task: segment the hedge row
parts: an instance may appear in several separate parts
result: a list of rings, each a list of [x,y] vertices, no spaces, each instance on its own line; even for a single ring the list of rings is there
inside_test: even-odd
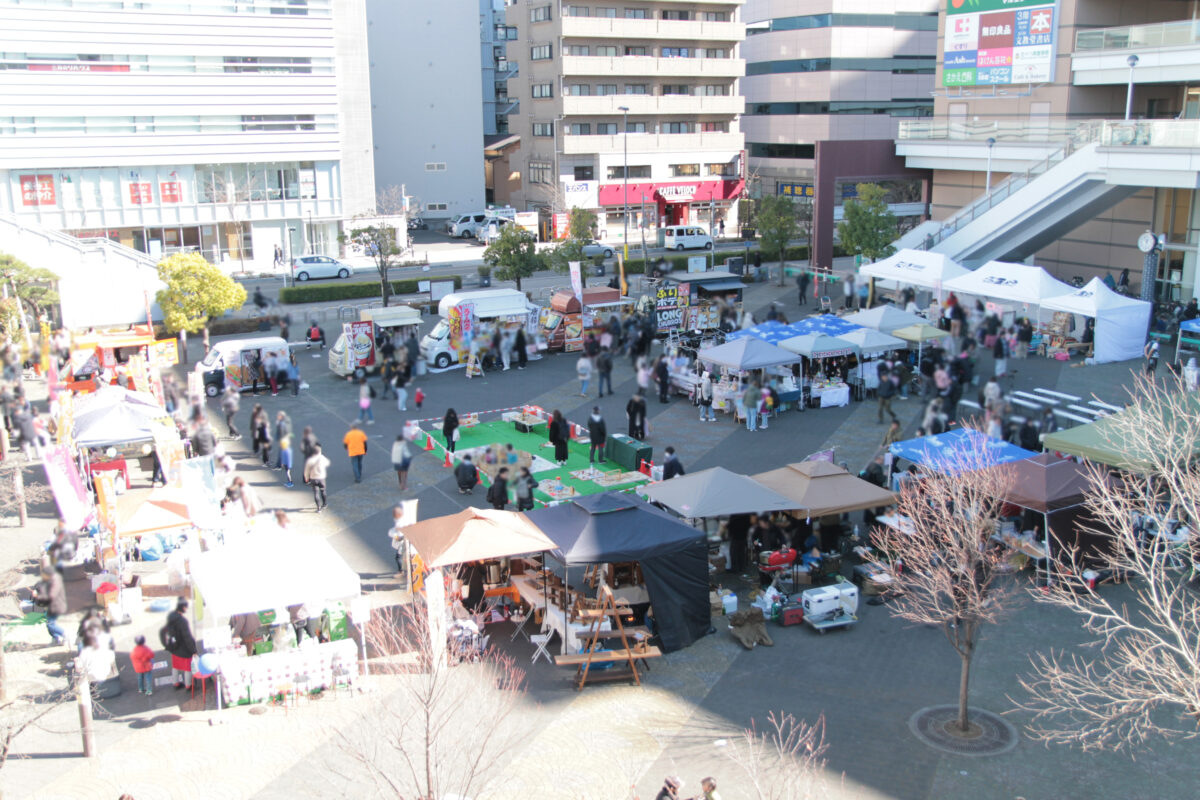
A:
[[[295,304],[376,297],[381,296],[380,281],[347,283],[342,282],[286,287],[280,289],[279,302],[283,304]],[[418,293],[418,279],[413,279],[391,281],[391,288],[393,295],[402,295]],[[431,280],[444,280],[452,278],[456,289],[462,289],[462,275],[451,276],[431,276]]]

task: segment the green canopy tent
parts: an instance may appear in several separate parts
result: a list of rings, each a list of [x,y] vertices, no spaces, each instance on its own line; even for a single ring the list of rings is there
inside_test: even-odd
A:
[[[1165,442],[1164,447],[1159,449],[1158,458],[1140,451],[1138,446],[1126,440],[1130,425],[1125,415],[1136,412],[1131,408],[1090,423],[1048,434],[1043,438],[1044,449],[1084,458],[1096,463],[1135,473],[1147,473],[1155,470],[1164,453],[1184,455],[1190,461],[1200,457],[1200,437],[1195,436],[1196,421],[1200,416],[1200,395],[1192,393],[1182,397],[1180,406],[1184,413],[1168,421],[1169,428],[1174,432],[1173,442]]]

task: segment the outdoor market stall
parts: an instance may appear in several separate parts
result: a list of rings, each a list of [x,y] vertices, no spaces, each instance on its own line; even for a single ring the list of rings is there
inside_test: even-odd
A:
[[[924,250],[904,249],[880,261],[862,266],[859,270],[859,275],[929,289],[937,293],[939,301],[943,294],[943,287],[947,282],[968,274],[967,270],[944,254]]]
[[[754,481],[790,500],[794,508],[802,509],[812,519],[859,510],[886,506],[895,502],[894,494],[851,474],[843,468],[827,461],[814,460],[795,463],[751,476]]]
[[[711,622],[708,582],[707,547],[703,533],[629,493],[609,493],[587,497],[528,513],[528,519],[554,541],[556,546],[550,555],[565,565],[568,577],[573,569],[590,565],[638,562],[654,621],[654,628],[663,652],[671,652],[688,646],[708,632]]]
[[[780,347],[811,360],[821,360],[838,357],[859,356],[858,347],[836,336],[813,332],[794,337],[781,343]],[[818,377],[816,369],[806,370],[805,384],[808,389],[812,405],[822,407],[845,406],[849,404],[850,396],[849,386],[837,376]]]
[[[356,643],[347,637],[345,605],[361,596],[359,577],[323,538],[281,533],[259,535],[192,556],[189,564],[195,601],[192,608],[197,641],[202,641],[200,674],[218,674],[219,694],[232,703],[256,702],[277,696],[311,691],[353,681],[358,672]],[[256,655],[247,655],[245,642],[232,642],[230,620],[242,622],[256,618],[263,627],[273,627],[273,633],[255,645]],[[297,646],[288,608],[303,605],[311,620],[320,620],[321,643],[308,636]]]
[[[1072,287],[1054,278],[1041,267],[1009,262],[990,261],[973,271],[945,283],[945,288],[953,292],[1025,304],[1041,308],[1049,299],[1073,292]]]
[[[73,440],[78,447],[102,447],[152,441],[154,437],[154,429],[170,421],[170,416],[153,395],[129,390],[116,386],[105,386],[99,391],[76,398],[72,408]]]
[[[923,322],[913,325],[907,326],[893,330],[891,335],[911,343],[916,343],[918,347],[917,360],[917,367],[921,365],[923,346],[925,342],[942,339],[948,336],[947,332]]]
[[[723,344],[699,350],[696,357],[699,361],[723,368],[724,373],[719,380],[714,380],[713,407],[727,412],[733,410],[743,389],[740,376],[749,372],[793,365],[801,360],[797,355],[782,348],[752,336],[745,336]],[[791,377],[789,372],[784,378],[785,384],[780,388],[781,393],[799,390],[791,384]]]
[[[1002,440],[992,438],[972,428],[959,428],[944,433],[893,443],[888,450],[895,457],[904,459],[939,473],[952,474],[1032,458],[1038,454]]]
[[[1043,437],[1043,445],[1046,450],[1084,458],[1092,462],[1135,473],[1145,473],[1155,469],[1153,459],[1128,440],[1130,424],[1126,415],[1142,413],[1132,409],[1126,409],[1087,424],[1053,432]],[[1174,443],[1164,443],[1164,448],[1169,447],[1171,453],[1190,452],[1193,459],[1200,457],[1200,440],[1192,440],[1189,434],[1191,423],[1200,413],[1200,396],[1196,393],[1184,393],[1178,401],[1182,413],[1178,419],[1164,420],[1178,441]]]
[[[891,335],[898,329],[914,325],[926,324],[930,321],[917,314],[902,310],[893,305],[885,304],[848,315],[842,319],[859,326],[876,330]]]
[[[732,514],[795,510],[798,506],[796,502],[748,477],[719,466],[672,479],[647,485],[640,490],[649,500],[666,507],[688,519],[701,519],[725,516]]]
[[[1041,307],[1049,310],[1063,311],[1095,319],[1093,358],[1096,364],[1135,359],[1142,357],[1142,347],[1149,324],[1152,307],[1148,302],[1123,296],[1112,290],[1099,278],[1094,278],[1081,289],[1047,299]]]

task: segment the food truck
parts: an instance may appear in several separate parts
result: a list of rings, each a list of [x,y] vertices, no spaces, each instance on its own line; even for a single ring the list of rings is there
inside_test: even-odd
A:
[[[267,385],[265,373],[256,382],[251,368],[256,360],[265,368],[273,364],[286,363],[290,357],[289,344],[279,336],[260,336],[244,339],[231,339],[214,343],[202,361],[195,365],[194,372],[198,375],[207,396],[215,397],[221,394],[227,385],[242,391],[260,384]]]
[[[118,373],[126,368],[132,358],[139,356],[145,358],[145,363],[162,367],[170,366],[178,362],[177,343],[175,339],[156,340],[152,327],[145,325],[137,325],[120,330],[92,331],[74,334],[72,338],[69,374],[65,376],[64,386],[80,391],[90,391],[95,385],[93,377],[107,373],[109,383],[117,383]]]
[[[621,295],[619,289],[604,287],[591,287],[582,290],[583,301],[582,305],[572,290],[560,290],[551,297],[550,307],[540,312],[540,331],[547,344],[547,349],[571,352],[581,350],[584,339],[588,333],[594,333],[598,336],[602,333],[610,316],[634,304],[632,299]]]
[[[438,368],[445,368],[456,362],[467,363],[471,340],[480,335],[489,335],[498,326],[504,329],[526,328],[529,333],[537,319],[538,307],[531,304],[524,293],[513,289],[486,289],[449,293],[440,300],[438,309],[441,320],[421,341],[421,352],[427,363]]]
[[[343,324],[343,329],[329,351],[328,364],[331,371],[340,376],[352,375],[358,378],[377,371],[382,367],[382,358],[377,351],[385,336],[393,337],[393,344],[400,346],[410,330],[415,331],[421,322],[421,311],[406,305],[383,308],[359,310],[359,320]]]
[[[667,275],[656,288],[648,303],[648,311],[655,315],[657,334],[666,335],[674,331],[704,331],[719,328],[721,305],[740,311],[743,287],[741,277],[733,273],[721,271],[708,271],[701,273],[684,273]]]

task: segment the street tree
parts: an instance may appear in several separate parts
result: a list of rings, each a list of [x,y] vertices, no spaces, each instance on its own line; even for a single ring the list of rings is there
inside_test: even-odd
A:
[[[157,266],[159,277],[167,286],[156,294],[157,301],[164,314],[164,323],[171,334],[183,331],[191,333],[206,329],[210,318],[240,307],[245,303],[247,297],[245,288],[197,253],[178,253],[161,260]]]
[[[49,313],[51,308],[61,302],[57,290],[58,276],[49,270],[41,268],[35,268],[12,256],[0,252],[0,280],[14,297],[19,298],[25,309],[35,320]]]
[[[764,255],[776,258],[780,264],[780,286],[784,283],[784,264],[788,245],[797,235],[800,228],[800,212],[792,198],[780,195],[768,195],[757,201],[756,216],[757,227],[760,239],[760,247]]]
[[[595,238],[597,216],[595,212],[581,208],[572,208],[569,213],[567,237],[559,242],[548,254],[549,266],[557,272],[564,273],[569,270],[569,263],[573,261],[584,261],[583,246]]]
[[[940,629],[961,660],[957,727],[964,736],[970,730],[968,705],[971,670],[983,627],[999,620],[1010,592],[1008,585],[999,581],[1004,553],[990,543],[1012,478],[1010,471],[978,468],[986,463],[986,437],[979,436],[979,444],[954,457],[947,457],[937,468],[905,483],[899,497],[898,513],[910,521],[902,530],[884,526],[875,527],[873,538],[885,554],[891,579],[890,611],[902,619]]]
[[[723,754],[745,773],[739,784],[745,790],[743,795],[758,800],[810,800],[830,796],[823,774],[827,745],[824,737],[825,725],[824,716],[811,725],[785,712],[770,712],[765,725],[760,726],[752,720],[751,726],[729,742]]]
[[[378,701],[372,704],[359,724],[336,733],[339,747],[353,766],[343,777],[361,791],[364,778],[374,788],[374,797],[407,799],[479,796],[500,771],[522,739],[515,714],[525,695],[524,674],[511,658],[491,648],[479,653],[433,647],[427,609],[421,601],[374,611],[366,633],[368,648],[378,656],[371,661],[372,674],[382,677]],[[477,657],[476,663],[456,663]],[[443,629],[435,635],[446,637]]]
[[[891,242],[897,238],[897,221],[887,205],[887,190],[880,185],[864,183],[856,185],[857,197],[846,200],[843,206],[843,220],[838,224],[837,229],[841,243],[847,251],[861,254],[872,262],[886,257],[894,252]]]
[[[1193,564],[1200,561],[1196,527],[1200,511],[1200,474],[1195,469],[1196,448],[1200,442],[1200,403],[1174,379],[1162,386],[1140,377],[1132,390],[1129,408],[1105,421],[1107,442],[1129,456],[1118,481],[1112,481],[1101,466],[1092,467],[1086,505],[1099,545],[1086,552],[1066,546],[1058,558],[1062,574],[1044,591],[1032,592],[1035,600],[1075,614],[1092,640],[1076,653],[1050,649],[1032,657],[1032,671],[1020,680],[1027,695],[1016,702],[1033,716],[1027,730],[1036,741],[1080,747],[1084,751],[1109,750],[1133,751],[1149,743],[1200,738],[1200,594]],[[1176,541],[1156,535],[1138,520],[1181,521],[1186,538]],[[1090,588],[1077,577],[1087,568],[1122,579],[1125,585]]]
[[[379,191],[376,198],[376,205],[372,212],[356,217],[352,222],[351,230],[343,237],[344,241],[359,248],[371,258],[379,277],[383,307],[387,307],[391,291],[389,276],[390,269],[398,264],[407,240],[407,232],[398,227],[404,224],[405,200],[401,188],[393,185]]]
[[[521,279],[533,276],[541,266],[541,260],[536,250],[536,239],[530,232],[515,224],[502,226],[499,236],[488,246],[483,255],[484,263],[493,269],[496,280],[515,281],[517,290],[521,290]]]

